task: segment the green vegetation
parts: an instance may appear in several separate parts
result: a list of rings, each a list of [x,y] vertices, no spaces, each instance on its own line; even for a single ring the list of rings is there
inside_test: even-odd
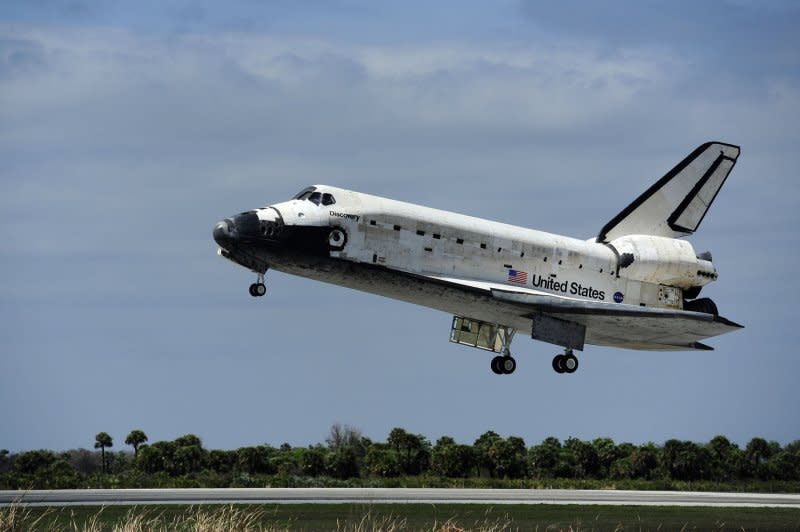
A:
[[[107,463],[105,457],[105,447],[111,448],[113,444],[111,436],[105,432],[99,432],[95,437],[94,449],[101,448],[101,456],[102,472],[105,473],[107,472]]]
[[[800,530],[800,510],[759,508],[719,508],[526,505],[491,506],[479,505],[380,505],[306,504],[257,506],[252,505],[187,507],[183,506],[161,506],[142,508],[121,507],[33,508],[0,508],[0,531],[13,530],[83,531],[120,530],[131,532],[143,530],[172,530],[215,531],[219,530],[312,531],[394,531],[421,530],[433,532],[457,532],[468,531],[495,532],[516,530],[581,531],[613,530],[617,531],[670,530]]]
[[[133,448],[135,457],[138,457],[138,451],[140,446],[148,441],[148,437],[146,435],[141,429],[135,429],[130,432],[126,438],[125,443],[127,445],[131,445]]]
[[[200,438],[189,433],[172,441],[149,442],[145,433],[136,428],[124,440],[134,451],[106,452],[112,445],[112,437],[101,431],[94,440],[101,452],[79,449],[59,453],[37,449],[16,454],[0,451],[0,489],[132,488],[179,487],[309,487],[314,486],[417,487],[592,488],[785,492],[800,492],[800,439],[785,446],[755,437],[742,449],[721,435],[704,444],[672,439],[662,445],[617,443],[607,437],[588,441],[570,438],[563,442],[551,437],[529,448],[519,436],[502,437],[493,431],[484,432],[472,445],[460,444],[445,435],[432,444],[424,436],[397,427],[390,432],[385,443],[371,441],[354,428],[334,424],[325,443],[304,447],[262,445],[229,450],[205,449]]]

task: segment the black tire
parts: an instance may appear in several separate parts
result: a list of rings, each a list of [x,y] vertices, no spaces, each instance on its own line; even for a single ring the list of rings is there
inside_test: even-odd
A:
[[[498,375],[503,374],[501,367],[502,357],[498,356],[496,356],[491,360],[491,364],[490,364],[492,372]]]
[[[267,294],[266,293],[267,289],[266,290],[266,285],[262,283],[258,283],[254,285],[254,295],[257,297],[262,297]]]
[[[556,355],[553,359],[552,364],[553,370],[562,375],[566,371],[563,366],[563,361],[564,355]]]
[[[498,365],[502,372],[504,374],[508,375],[514,373],[517,365],[515,359],[510,356],[504,356],[506,357],[501,357],[501,361]]]
[[[568,354],[563,356],[562,362],[561,364],[565,372],[569,374],[573,373],[578,370],[579,363],[577,357],[573,354]]]
[[[256,284],[254,283],[249,286],[249,292],[252,297],[257,297],[255,290],[256,288]]]

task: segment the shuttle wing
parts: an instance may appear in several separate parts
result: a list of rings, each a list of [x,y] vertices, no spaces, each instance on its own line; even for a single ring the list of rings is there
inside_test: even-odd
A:
[[[700,146],[605,225],[597,237],[597,242],[609,242],[621,236],[640,234],[675,238],[689,235],[696,231],[737,160],[741,149],[737,146],[719,142],[709,142]]]
[[[743,327],[725,318],[709,314],[679,310],[652,308],[623,304],[587,301],[544,294],[527,294],[501,289],[492,289],[492,296],[501,300],[522,304],[531,309],[532,313],[542,313],[555,318],[584,325],[593,343],[640,349],[659,350],[682,350],[699,349],[708,350],[713,349],[698,342],[703,339],[726,333]]]
[[[735,330],[743,327],[721,316],[689,311],[644,307],[618,303],[590,301],[552,294],[532,289],[482,281],[434,276],[429,278],[471,292],[481,291],[494,302],[505,304],[509,317],[509,323],[523,318],[532,320],[538,314],[586,326],[586,341],[593,344],[648,350],[713,350],[699,341]]]

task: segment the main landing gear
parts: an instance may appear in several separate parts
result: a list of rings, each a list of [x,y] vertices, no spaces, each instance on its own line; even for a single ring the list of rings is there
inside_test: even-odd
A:
[[[501,356],[495,356],[491,362],[491,370],[496,374],[510,374],[514,372],[517,364],[514,358],[509,354]]]
[[[264,273],[259,273],[257,278],[257,282],[250,285],[249,290],[250,295],[254,297],[263,297],[267,291],[266,286],[264,283]]]
[[[566,349],[564,354],[557,355],[553,358],[552,365],[553,369],[558,373],[566,373],[570,374],[575,372],[578,368],[579,364],[577,357],[573,353],[572,349]]]
[[[451,342],[497,353],[492,359],[490,367],[493,373],[500,375],[513,373],[516,368],[516,362],[510,352],[510,346],[516,330],[511,327],[489,322],[485,322],[478,320],[461,316],[453,316],[450,339]]]
[[[506,333],[501,336],[502,342],[501,354],[492,358],[490,366],[493,373],[500,375],[507,375],[511,374],[515,371],[517,364],[515,359],[511,356],[510,347],[515,331],[512,329],[507,329]]]

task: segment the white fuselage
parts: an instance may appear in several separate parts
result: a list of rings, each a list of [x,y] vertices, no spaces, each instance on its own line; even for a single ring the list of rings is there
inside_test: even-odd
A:
[[[682,308],[681,289],[705,285],[716,276],[710,262],[697,258],[687,241],[642,235],[626,236],[608,244],[577,239],[318,184],[314,189],[333,195],[335,204],[324,205],[296,199],[255,211],[261,221],[274,221],[279,214],[286,227],[317,227],[326,231],[339,227],[347,236],[342,250],[330,249],[329,258],[354,264],[375,265],[400,273],[416,274],[529,288],[563,297],[609,303],[621,303],[658,308]],[[269,267],[281,270],[284,264],[292,273],[320,279],[320,272],[301,267],[302,257],[295,253],[290,256],[280,253],[265,258]],[[383,292],[373,284],[363,287],[354,287],[377,293]],[[630,253],[632,262],[627,265],[619,257]],[[518,274],[510,281],[509,269]]]
[[[221,255],[260,274],[249,290],[255,298],[266,293],[263,275],[269,268],[433,308],[452,314],[451,341],[500,353],[491,361],[494,373],[512,373],[516,365],[507,348],[516,331],[529,330],[532,338],[565,347],[565,353],[554,358],[553,367],[558,372],[572,372],[578,367],[572,349],[582,350],[585,343],[651,350],[709,350],[701,341],[742,327],[720,315],[712,299],[698,297],[702,287],[718,278],[709,253],[697,256],[691,244],[680,238],[695,233],[738,157],[739,147],[721,142],[708,142],[698,147],[601,228],[596,239],[582,240],[323,185],[310,186],[289,201],[241,213],[218,222],[212,233]]]

